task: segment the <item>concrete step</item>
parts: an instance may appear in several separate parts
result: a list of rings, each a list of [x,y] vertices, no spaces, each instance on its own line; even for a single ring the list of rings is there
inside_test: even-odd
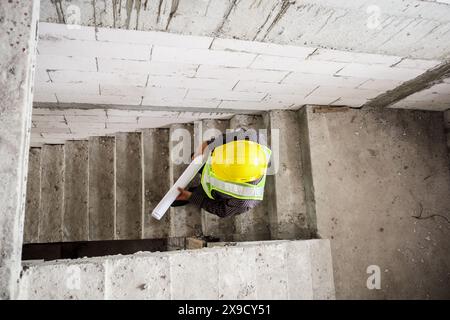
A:
[[[270,200],[269,196],[266,192],[262,203],[256,207],[245,213],[234,217],[235,231],[234,240],[239,241],[270,240],[269,216],[268,209]],[[265,132],[259,129],[266,129],[266,127],[261,116],[253,115],[235,115],[230,121],[230,128],[242,128],[248,130],[253,130],[260,134],[265,134]]]
[[[265,115],[265,122],[270,131],[269,138],[272,147],[274,167],[275,174],[268,176],[267,187],[267,195],[270,200],[269,212],[271,233],[271,239],[310,239],[313,235],[313,225],[307,209],[305,194],[304,178],[305,172],[302,162],[302,153],[307,146],[301,134],[301,128],[297,111],[271,111]]]
[[[26,212],[24,224],[24,243],[36,243],[40,240],[38,239],[39,231],[40,209],[41,187],[41,148],[31,148],[29,154],[27,183],[26,204]]]
[[[230,120],[202,120],[195,123],[173,125],[169,128],[146,129],[141,132],[119,133],[114,136],[92,137],[87,141],[69,141],[63,146],[43,146],[41,158],[42,175],[35,173],[39,169],[36,151],[30,157],[30,177],[26,229],[27,241],[71,241],[155,238],[180,238],[198,235],[217,237],[224,241],[250,241],[276,239],[309,239],[315,234],[314,199],[310,172],[311,164],[304,149],[308,148],[308,124],[296,111],[273,111],[264,115],[236,115]],[[243,214],[228,218],[219,218],[192,205],[171,209],[160,222],[151,218],[150,213],[165,193],[181,174],[191,160],[191,153],[201,142],[222,134],[228,129],[235,129],[240,127],[255,131],[272,145],[273,152],[272,165],[275,175],[268,175],[264,201],[255,208]],[[43,224],[41,237],[36,239],[33,222],[38,211],[44,221],[52,219],[51,224]],[[200,186],[199,174],[190,185]],[[62,166],[55,171],[57,161],[63,161]],[[180,247],[176,241],[172,241],[174,250]],[[62,227],[60,231],[54,231],[56,226]],[[42,187],[38,187],[41,175]],[[56,221],[50,216],[57,215]]]
[[[64,207],[64,145],[44,145],[41,152],[42,162],[41,185],[41,216],[39,220],[39,243],[54,242],[58,242],[62,241],[62,223]]]
[[[143,179],[142,172],[142,148],[141,133],[122,133],[116,134],[115,139],[116,148],[115,155],[116,181],[115,180],[116,206],[116,239],[138,239],[142,238],[143,221],[142,192],[142,183]]]
[[[170,185],[173,185],[186,168],[190,162],[194,143],[194,124],[177,124],[170,127],[169,153],[171,158],[169,162],[169,169]],[[171,207],[169,213],[170,216],[169,220],[170,222],[169,237],[186,237],[201,234],[201,212],[199,208],[189,203],[188,205],[179,207]],[[198,185],[200,180],[197,176],[191,183],[191,185]]]
[[[166,214],[162,219],[158,221],[151,217],[151,213],[170,187],[169,165],[169,129],[147,129],[142,131],[143,159],[144,205],[144,216],[143,237],[148,239],[151,238],[166,238],[169,236],[170,222],[170,214]]]
[[[108,240],[115,239],[115,145],[115,137],[91,137],[89,140],[89,240]]]
[[[201,211],[202,219],[202,233],[207,236],[217,237],[225,241],[232,239],[234,232],[234,217],[220,218],[202,209]],[[202,136],[202,141],[210,140],[211,138],[219,136],[225,133],[227,129],[230,129],[230,121],[226,120],[213,120],[205,120],[196,122],[197,128],[196,132],[201,132]]]
[[[142,253],[126,256],[114,256],[29,264],[23,272],[19,284],[19,299],[233,299],[334,299],[335,295],[329,240],[306,240],[304,241],[267,241],[233,247],[222,247],[155,253]]]
[[[63,241],[86,241],[89,239],[88,194],[88,141],[69,141],[64,145],[65,159],[64,205],[63,226]]]

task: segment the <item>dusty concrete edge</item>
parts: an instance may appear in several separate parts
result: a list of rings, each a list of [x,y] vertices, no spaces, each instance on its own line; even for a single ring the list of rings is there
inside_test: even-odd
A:
[[[368,102],[361,106],[361,108],[376,107],[381,108],[385,108],[415,93],[431,87],[434,85],[442,82],[444,78],[450,77],[450,61],[445,61],[436,67],[429,70],[413,79],[410,80],[403,83],[397,87],[382,94],[372,99]]]
[[[189,107],[167,107],[163,106],[141,105],[129,105],[107,104],[98,104],[76,103],[51,103],[33,102],[33,108],[40,109],[53,109],[57,110],[74,109],[83,109],[87,110],[92,109],[104,109],[127,110],[150,111],[182,112],[203,113],[222,114],[222,113],[226,114],[230,113],[230,118],[236,114],[247,114],[249,115],[260,114],[264,112],[264,110],[238,109],[201,108]]]
[[[240,246],[207,248],[192,250],[186,250],[166,252],[141,252],[130,255],[125,255],[109,256],[93,258],[85,258],[73,260],[69,259],[54,261],[32,263],[24,266],[21,273],[19,299],[26,299],[39,297],[39,293],[34,290],[44,290],[43,295],[49,288],[45,287],[33,287],[32,279],[36,277],[35,273],[39,275],[42,272],[48,272],[54,269],[59,275],[55,275],[61,285],[52,294],[57,296],[61,294],[65,297],[64,281],[60,282],[66,278],[69,279],[73,274],[70,270],[80,270],[82,274],[86,273],[86,267],[89,269],[95,268],[99,271],[95,276],[101,286],[85,290],[95,290],[95,294],[100,299],[114,299],[113,290],[117,289],[117,284],[114,285],[114,274],[116,265],[128,264],[128,262],[147,263],[153,259],[163,258],[172,261],[184,261],[185,258],[194,259],[198,257],[218,257],[219,253],[228,252],[228,254],[238,254],[244,250],[267,250],[271,251],[279,249],[288,250],[298,247],[307,249],[307,254],[310,258],[310,263],[314,264],[313,259],[323,261],[327,261],[331,257],[331,253],[322,251],[329,249],[329,240],[301,240],[293,241],[285,240],[283,241],[263,241],[247,242]],[[173,275],[171,262],[167,271],[169,278],[168,283],[170,290],[170,299],[173,299]],[[329,284],[323,289],[329,292],[332,285],[329,281],[331,274],[322,279]],[[321,276],[326,272],[330,272],[330,268],[320,268]],[[219,288],[220,280],[220,274],[218,274],[216,287]],[[317,254],[311,256],[311,249],[317,248],[321,249],[313,251]],[[314,270],[311,270],[310,277],[314,280]],[[66,276],[59,274],[64,270],[68,272]],[[178,282],[175,287],[179,287],[181,282]],[[212,265],[218,265],[215,261]],[[318,294],[317,298],[322,298]],[[289,260],[284,262],[288,264]],[[60,288],[62,293],[59,293]]]
[[[313,179],[311,158],[310,151],[310,143],[308,121],[308,110],[309,106],[305,106],[297,111],[297,115],[299,122],[301,141],[300,140],[301,148],[301,158],[304,177],[302,182],[304,186],[305,194],[305,201],[307,213],[308,225],[311,232],[311,237],[317,237],[317,222],[315,202],[314,182]]]
[[[33,92],[32,88],[34,80],[35,61],[40,2],[37,0],[26,4],[20,4],[18,8],[12,8],[10,13],[5,8],[1,13],[6,13],[8,17],[2,17],[3,21],[13,20],[18,18],[26,20],[30,23],[21,23],[23,30],[17,30],[11,35],[1,37],[6,42],[10,38],[15,37],[15,33],[21,32],[25,35],[22,52],[26,56],[17,60],[21,64],[16,71],[14,68],[3,71],[18,77],[13,81],[18,83],[19,93],[10,101],[5,102],[15,104],[10,110],[11,105],[5,107],[2,103],[1,109],[6,118],[10,118],[10,113],[20,109],[20,116],[15,124],[16,128],[20,126],[20,135],[15,142],[19,145],[14,156],[17,161],[16,169],[17,174],[14,180],[10,180],[10,197],[16,199],[4,204],[6,211],[1,213],[12,215],[4,217],[7,223],[1,228],[10,228],[7,234],[2,235],[1,242],[9,242],[0,245],[0,299],[17,299],[18,295],[19,278],[24,227],[25,204],[28,160],[30,141],[31,115]],[[14,25],[20,26],[18,21],[13,21]],[[8,135],[5,143],[15,143],[12,141],[8,141]],[[17,50],[11,43],[11,50]],[[11,80],[7,75],[4,80]],[[22,71],[23,67],[27,68],[26,72]],[[3,90],[9,90],[9,85]],[[5,56],[9,60],[9,53]],[[24,15],[19,11],[23,9]],[[7,124],[8,120],[4,119]]]
[[[308,242],[310,253],[310,258],[312,275],[313,297],[314,300],[336,300],[336,292],[334,282],[334,273],[331,249],[331,244],[329,239],[323,239],[319,240],[315,239]]]

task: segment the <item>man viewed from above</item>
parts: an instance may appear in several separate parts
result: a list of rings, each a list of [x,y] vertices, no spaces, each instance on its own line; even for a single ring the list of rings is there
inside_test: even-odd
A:
[[[223,218],[246,212],[260,203],[263,198],[267,170],[269,163],[271,151],[266,145],[265,137],[257,134],[255,130],[238,129],[204,142],[194,156],[209,153],[206,163],[200,170],[201,178],[201,186],[192,187],[187,190],[179,188],[180,194],[171,206],[180,206],[191,203],[213,214]]]

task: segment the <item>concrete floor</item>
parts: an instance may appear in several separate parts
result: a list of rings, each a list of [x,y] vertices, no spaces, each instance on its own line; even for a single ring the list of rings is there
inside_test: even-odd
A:
[[[308,108],[309,137],[316,211],[319,237],[331,239],[336,293],[338,299],[407,299],[450,298],[450,186],[449,161],[442,113],[389,110],[351,110],[333,113],[313,113],[313,108]],[[369,290],[366,285],[369,275],[366,268],[371,265],[378,265],[381,271],[381,289]]]

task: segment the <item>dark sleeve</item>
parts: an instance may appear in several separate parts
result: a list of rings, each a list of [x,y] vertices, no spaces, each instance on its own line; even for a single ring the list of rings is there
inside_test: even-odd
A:
[[[208,197],[201,186],[199,186],[193,191],[189,201],[194,204],[207,211],[222,218],[231,216],[245,212],[256,206],[260,201],[254,200],[244,200],[231,198],[229,199],[217,199],[213,200]]]

